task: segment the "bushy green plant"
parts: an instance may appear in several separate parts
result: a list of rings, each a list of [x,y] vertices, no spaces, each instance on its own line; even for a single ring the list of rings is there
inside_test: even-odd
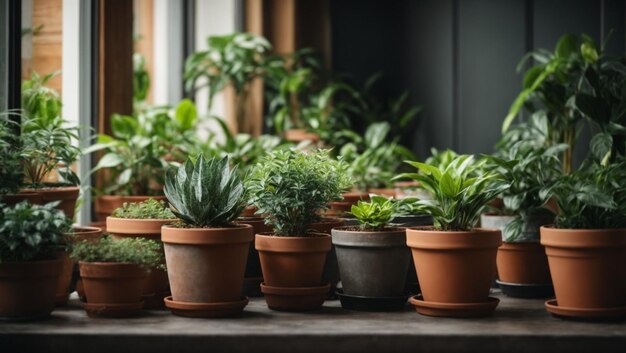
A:
[[[55,251],[62,249],[62,245],[65,241],[65,233],[71,229],[71,221],[62,211],[55,209],[56,203],[51,203],[44,205],[33,205],[25,201],[12,206],[0,205],[0,263],[44,260],[54,258]]]
[[[455,158],[446,168],[438,168],[428,164],[417,162],[406,162],[418,169],[421,173],[404,173],[395,178],[410,178],[419,182],[421,186],[432,194],[433,200],[422,200],[418,201],[421,211],[432,216],[436,229],[447,231],[467,231],[472,230],[480,219],[480,215],[487,203],[509,187],[509,184],[499,179],[497,174],[492,172],[478,173],[480,165],[474,163],[473,157],[468,155],[461,155]]]
[[[160,244],[155,241],[139,237],[114,240],[110,236],[106,236],[97,241],[84,241],[76,243],[73,246],[71,257],[79,261],[85,262],[124,263],[132,263],[148,269],[158,268],[163,269],[163,253]]]
[[[5,112],[0,114],[0,181],[0,195],[5,194],[18,192],[22,183],[23,175],[23,168],[19,146],[16,146],[17,139],[14,133],[20,128],[16,123],[8,119],[9,116],[18,113]]]
[[[426,164],[430,165],[439,169],[444,169],[448,167],[451,163],[453,161],[458,157],[458,153],[450,149],[448,149],[441,151],[433,147],[430,151],[431,151],[431,155],[425,161]]]
[[[328,150],[321,150],[310,153],[287,149],[274,151],[260,161],[251,173],[247,182],[250,199],[250,203],[256,206],[259,214],[267,214],[265,221],[274,227],[275,234],[279,236],[306,236],[311,224],[320,220],[319,211],[329,208],[327,203],[341,199],[341,193],[352,185],[347,171],[348,165],[331,157]]]
[[[356,218],[362,230],[369,230],[376,231],[383,230],[394,218],[396,211],[396,203],[391,199],[382,196],[372,195],[369,202],[359,201],[356,205],[352,205],[350,213]]]
[[[57,71],[42,77],[36,72],[32,72],[30,80],[23,80],[21,94],[22,102],[22,108],[26,117],[34,122],[31,126],[26,127],[26,131],[31,128],[35,128],[38,126],[48,127],[53,126],[59,127],[63,123],[61,116],[62,102],[59,94],[55,89],[45,86],[49,81],[58,75],[61,71]]]
[[[176,217],[169,208],[167,208],[164,201],[159,201],[151,198],[145,201],[137,203],[124,203],[122,207],[118,208],[113,211],[112,216],[117,218],[134,219],[174,219]]]
[[[195,161],[190,158],[182,166],[168,169],[166,176],[164,192],[170,204],[174,208],[173,213],[187,225],[195,227],[226,227],[231,226],[231,222],[237,218],[243,209],[244,188],[242,180],[234,167],[231,171],[227,157],[220,159],[214,157],[206,160],[202,154]]]

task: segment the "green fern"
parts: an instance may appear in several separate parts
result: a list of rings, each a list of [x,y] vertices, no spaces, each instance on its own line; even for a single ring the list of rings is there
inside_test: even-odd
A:
[[[182,166],[169,169],[166,174],[164,192],[170,204],[174,208],[173,213],[187,225],[197,227],[224,227],[231,226],[231,222],[238,217],[244,207],[243,201],[244,191],[243,183],[235,168],[231,170],[229,166],[228,156],[220,159],[214,157],[207,160],[201,154],[195,162],[190,158]]]

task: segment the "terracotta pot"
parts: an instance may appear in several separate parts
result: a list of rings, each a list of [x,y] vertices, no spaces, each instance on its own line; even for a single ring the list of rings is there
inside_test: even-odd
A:
[[[95,209],[96,215],[98,220],[103,221],[112,214],[115,209],[122,207],[124,203],[137,203],[145,201],[151,198],[160,201],[167,201],[166,196],[129,196],[107,195],[103,195],[95,198]]]
[[[342,194],[343,198],[343,201],[352,204],[357,204],[359,200],[365,201],[369,201],[370,199],[369,193],[356,191],[354,192],[346,192]]]
[[[27,193],[35,192],[39,194],[41,198],[41,202],[44,204],[56,201],[61,201],[57,207],[58,209],[63,211],[68,218],[73,219],[75,214],[76,202],[78,198],[80,190],[79,186],[70,186],[68,187],[56,187],[37,189],[24,189],[24,192],[29,192]]]
[[[294,237],[276,236],[265,234],[257,234],[255,244],[256,248],[259,252],[265,284],[270,287],[315,287],[320,285],[327,252],[331,249],[331,235],[319,233],[306,237]]]
[[[317,309],[323,305],[327,294],[330,288],[330,284],[312,287],[272,287],[261,283],[261,289],[264,294],[268,307],[273,310],[286,311],[307,311]]]
[[[205,303],[228,302],[241,301],[241,296],[248,249],[254,236],[251,225],[240,225],[229,228],[177,228],[167,225],[162,227],[162,240],[164,245],[170,285],[173,301],[178,302]]]
[[[31,204],[43,204],[42,199],[40,194],[34,191],[21,191],[16,194],[10,194],[0,195],[0,202],[5,204],[11,206],[23,201],[27,201]]]
[[[258,209],[257,207],[253,205],[248,205],[250,206],[245,207],[243,211],[241,213],[239,217],[242,218],[261,218],[260,216],[255,214]]]
[[[284,132],[284,136],[285,140],[298,143],[296,142],[309,141],[316,142],[320,140],[320,136],[315,133],[309,132],[305,129],[289,129]]]
[[[55,298],[55,306],[66,306],[69,298],[72,277],[74,265],[75,262],[70,258],[70,254],[66,251],[57,252],[57,258],[62,262],[60,273],[58,277]]]
[[[418,277],[423,297],[426,302],[451,303],[480,303],[487,302],[491,285],[495,276],[497,247],[501,245],[501,235],[499,230],[476,229],[466,232],[438,231],[431,227],[407,228],[407,245],[411,248]]]
[[[102,304],[128,304],[141,302],[143,285],[147,275],[147,271],[143,268],[135,264],[127,263],[108,263],[96,262],[90,263],[81,261],[79,264],[81,277],[83,281],[84,289],[89,303]]]
[[[501,281],[509,283],[522,284],[550,284],[551,280],[550,273],[544,247],[540,243],[533,242],[505,243],[498,248],[497,259],[498,276]]]
[[[100,240],[103,234],[102,229],[97,227],[73,227],[71,232],[66,234],[68,242],[79,242],[83,241],[96,242]],[[71,267],[73,275],[72,276],[72,281],[69,288],[69,292],[71,293],[73,287],[77,292],[80,299],[84,301],[85,299],[85,295],[81,279],[80,278],[79,270],[76,261],[72,261],[72,267]]]
[[[170,219],[128,219],[111,217],[107,217],[107,230],[113,239],[118,239],[140,237],[152,240],[161,243],[161,227],[176,220]],[[164,307],[163,299],[169,295],[169,283],[166,271],[158,269],[154,269],[149,272],[144,284],[143,294],[145,303],[145,308],[150,309],[160,308]]]
[[[542,226],[541,231],[541,242],[545,247],[557,301],[559,307],[583,309],[597,309],[622,307],[626,306],[626,229],[558,229],[551,226]]]
[[[23,320],[36,319],[48,316],[54,308],[55,294],[57,286],[57,282],[61,269],[62,261],[58,259],[53,260],[5,263],[0,263],[0,317]]]
[[[395,189],[393,188],[370,188],[369,190],[368,188],[368,193],[384,196],[389,197],[396,197],[397,194]]]

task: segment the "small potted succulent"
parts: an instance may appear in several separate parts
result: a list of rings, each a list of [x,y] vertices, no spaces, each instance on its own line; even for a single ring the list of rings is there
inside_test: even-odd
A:
[[[396,213],[396,203],[382,196],[372,196],[370,202],[359,201],[357,205],[352,206],[351,213],[357,220],[360,225],[334,228],[332,232],[332,241],[335,246],[342,281],[343,289],[339,296],[343,307],[359,310],[399,310],[404,307],[408,298],[405,294],[405,285],[410,257],[410,252],[406,245],[406,232],[404,228],[395,227],[390,224]]]
[[[586,163],[578,170],[557,180],[554,184],[545,188],[544,192],[555,196],[560,210],[554,225],[541,227],[541,244],[545,246],[557,300],[546,301],[547,310],[557,316],[584,319],[600,319],[626,317],[626,268],[623,263],[626,255],[626,162],[603,165],[596,163]]]
[[[122,207],[115,210],[111,216],[107,217],[106,223],[107,231],[114,240],[128,238],[140,237],[153,240],[161,245],[161,227],[165,224],[173,222],[177,218],[170,209],[166,208],[165,202],[153,199],[149,199],[145,201],[137,203],[124,203]],[[169,284],[167,274],[164,270],[155,269],[150,272],[144,284],[144,307],[147,309],[162,308],[164,305],[163,299],[169,295]]]
[[[502,179],[509,183],[510,187],[501,194],[504,208],[481,215],[481,227],[486,228],[496,228],[502,231],[503,244],[499,247],[497,257],[498,283],[504,293],[510,296],[531,298],[550,297],[554,295],[545,249],[539,242],[540,238],[539,232],[540,226],[554,223],[555,212],[546,207],[550,195],[540,192],[545,186],[550,184],[561,175],[561,164],[557,156],[568,146],[560,145],[549,148],[531,146],[523,142],[512,144],[502,157],[486,156],[485,169],[498,173]]]
[[[320,210],[326,209],[329,202],[340,199],[342,191],[351,185],[347,169],[347,165],[330,157],[328,149],[309,153],[286,149],[274,151],[263,159],[253,170],[247,182],[251,203],[257,207],[260,214],[266,214],[265,222],[273,227],[273,233],[257,234],[255,246],[259,252],[264,281],[261,287],[269,307],[278,310],[309,310],[321,307],[330,288],[329,283],[322,283],[322,275],[327,253],[331,248],[330,235],[313,231],[311,225],[321,219]]]
[[[494,173],[479,173],[480,166],[474,163],[473,157],[466,155],[457,156],[446,168],[437,168],[424,163],[407,162],[422,171],[418,173],[401,174],[398,178],[411,178],[420,182],[420,185],[432,194],[432,200],[419,200],[421,211],[432,216],[434,221],[434,227],[416,227],[407,229],[407,245],[411,248],[422,294],[410,299],[419,314],[433,316],[456,317],[482,316],[491,314],[498,304],[498,298],[489,298],[489,291],[495,275],[497,249],[501,243],[501,234],[499,230],[475,228],[485,205],[510,186]]]
[[[62,267],[62,260],[57,257],[58,252],[63,248],[64,234],[71,226],[71,222],[62,211],[56,209],[54,203],[43,205],[34,205],[24,201],[12,206],[0,205],[0,317],[4,318],[24,320],[46,317],[53,311],[58,280]]]
[[[254,237],[251,225],[233,223],[244,208],[244,186],[235,166],[231,171],[228,158],[215,158],[205,159],[202,154],[195,160],[189,159],[181,167],[169,169],[166,175],[164,192],[175,214],[181,221],[162,226],[162,240],[164,247],[172,296],[165,299],[165,304],[176,315],[196,317],[220,317],[240,314],[249,301],[241,295],[249,246]]]
[[[82,241],[73,245],[72,257],[79,261],[80,272],[87,300],[83,307],[90,317],[128,317],[138,314],[143,307],[142,296],[144,283],[149,271],[155,268],[162,267],[163,257],[160,245],[156,242],[142,238],[127,238],[119,240],[114,240],[107,235],[98,241]]]

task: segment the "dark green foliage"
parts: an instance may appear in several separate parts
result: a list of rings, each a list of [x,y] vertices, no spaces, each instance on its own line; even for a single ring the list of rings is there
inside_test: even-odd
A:
[[[359,201],[356,205],[352,205],[350,213],[355,216],[362,230],[371,230],[376,231],[384,229],[394,218],[396,211],[396,203],[391,199],[382,196],[372,195],[370,202]]]
[[[508,188],[509,184],[499,179],[497,174],[488,172],[483,174],[478,173],[480,165],[474,162],[473,157],[466,155],[461,155],[455,158],[446,168],[438,168],[428,164],[417,162],[406,162],[419,169],[420,173],[407,173],[399,175],[396,179],[403,178],[410,178],[419,182],[421,186],[432,194],[433,200],[418,200],[419,207],[421,211],[432,216],[434,220],[434,224],[437,229],[447,231],[469,231],[475,227],[486,204]]]
[[[88,262],[123,263],[130,263],[139,265],[147,269],[160,268],[164,268],[163,263],[163,252],[160,244],[152,240],[139,237],[114,240],[107,235],[96,242],[84,241],[74,244],[72,250],[71,257],[79,261]]]
[[[21,159],[21,152],[17,145],[14,131],[19,129],[18,125],[8,119],[9,116],[16,113],[7,112],[0,114],[0,195],[5,194],[18,192],[22,182],[24,171]]]
[[[170,204],[174,209],[173,213],[188,225],[198,227],[226,227],[231,226],[231,222],[236,219],[244,208],[243,200],[244,189],[242,181],[236,170],[231,170],[227,156],[221,159],[215,158],[206,159],[201,154],[195,162],[190,158],[181,166],[177,168],[170,168],[166,174],[164,192]]]
[[[51,203],[43,206],[30,204],[24,201],[13,206],[6,206],[0,203],[0,262],[15,262],[41,260],[53,258],[55,251],[62,249],[62,245],[65,241],[65,235],[71,228],[71,220],[65,216],[63,212],[55,208],[57,203]]]
[[[277,236],[306,236],[310,224],[320,220],[319,210],[328,209],[328,202],[341,200],[341,193],[351,186],[351,182],[347,172],[348,167],[346,163],[330,158],[328,150],[322,150],[312,153],[308,153],[287,149],[274,151],[261,160],[253,170],[247,182],[250,199],[250,203],[256,206],[259,214],[267,214],[266,223],[273,226]]]
[[[124,203],[122,207],[115,209],[112,215],[113,217],[129,219],[175,219],[176,217],[168,207],[167,209],[164,201],[158,201],[154,199],[149,199],[145,201],[137,203]]]

